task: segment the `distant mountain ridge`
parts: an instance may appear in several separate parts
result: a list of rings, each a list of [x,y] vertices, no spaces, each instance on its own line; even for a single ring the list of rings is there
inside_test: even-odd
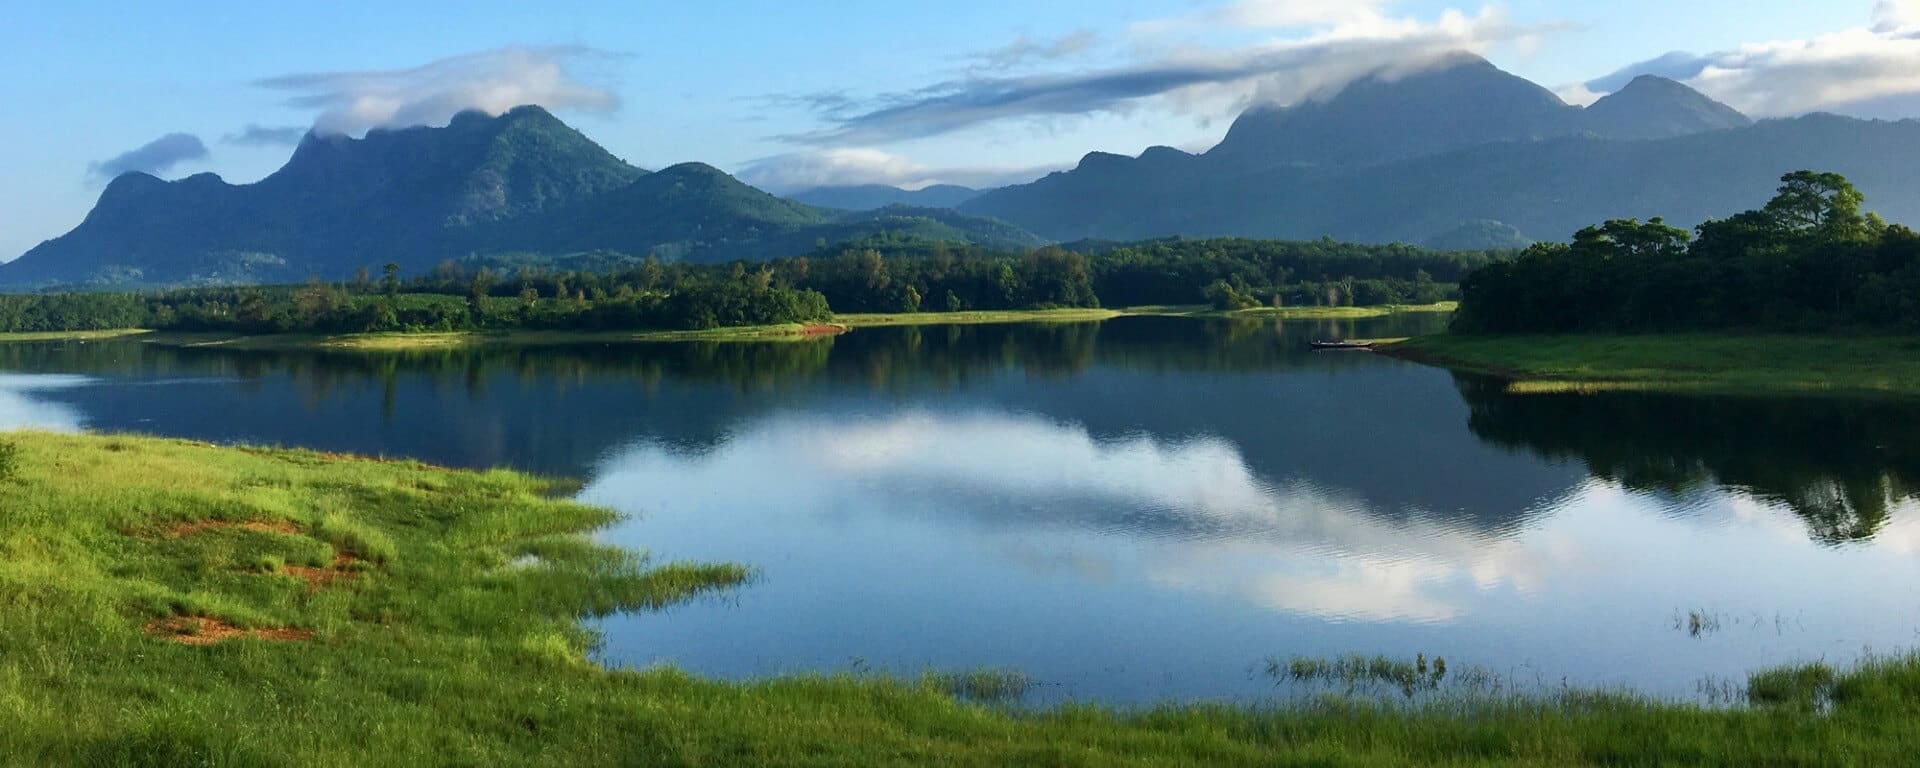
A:
[[[1451,248],[1508,248],[1541,239],[1556,240],[1603,219],[1661,217],[1686,225],[1756,207],[1779,175],[1804,168],[1845,173],[1868,197],[1869,207],[1894,221],[1920,222],[1920,121],[1883,122],[1819,115],[1757,122],[1671,79],[1640,77],[1584,109],[1474,56],[1460,54],[1427,68],[1382,71],[1333,93],[1287,107],[1261,107],[1240,115],[1218,146],[1200,154],[1153,146],[1136,157],[1089,152],[1076,167],[1025,184],[980,192],[954,186],[908,191],[884,186],[825,188],[778,198],[706,165],[691,162],[652,172],[630,166],[539,107],[520,107],[498,116],[464,112],[444,127],[373,131],[363,138],[308,136],[282,169],[254,184],[232,185],[208,173],[168,182],[140,173],[115,178],[79,227],[0,267],[0,286],[198,284],[335,278],[392,261],[415,273],[442,259],[479,255],[543,258],[614,251],[699,262],[789,256],[882,233],[1008,249],[1079,240],[1137,240],[1181,236],[1404,242]]]
[[[1230,236],[1291,239],[1329,237],[1360,242],[1501,244],[1568,237],[1577,229],[1606,219],[1661,216],[1686,225],[1756,207],[1755,190],[1768,190],[1783,173],[1810,168],[1843,172],[1868,195],[1870,206],[1893,220],[1920,221],[1920,121],[1874,122],[1823,115],[1758,122],[1675,81],[1643,76],[1584,110],[1477,57],[1459,55],[1429,69],[1362,78],[1332,96],[1282,108],[1255,108],[1239,117],[1220,144],[1200,156],[1156,147],[1135,158],[1092,152],[1076,167],[1026,184],[989,191],[959,207],[963,212],[1000,218],[1055,240]]]
[[[686,163],[653,173],[631,166],[541,108],[528,106],[495,117],[472,111],[455,116],[447,126],[373,131],[363,138],[308,135],[281,169],[255,184],[233,185],[207,173],[168,183],[147,174],[127,174],[110,182],[93,210],[77,228],[0,267],[0,286],[137,285],[296,281],[311,275],[338,278],[391,261],[415,273],[442,259],[503,252],[556,256],[603,249],[697,261],[784,256],[812,249],[822,239],[838,243],[884,232],[1016,249],[1041,245],[1043,240],[1016,227],[947,211],[919,209],[854,213],[826,210],[775,197],[702,163]]]
[[[954,208],[979,195],[981,190],[955,185],[934,185],[915,190],[909,190],[887,185],[871,184],[850,186],[823,186],[788,194],[788,199],[823,208],[859,211],[873,210],[896,205],[926,208]]]

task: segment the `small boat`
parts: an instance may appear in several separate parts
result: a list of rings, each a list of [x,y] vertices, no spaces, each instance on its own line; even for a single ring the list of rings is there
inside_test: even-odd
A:
[[[1312,350],[1371,350],[1376,346],[1376,342],[1370,341],[1315,341],[1309,342]]]

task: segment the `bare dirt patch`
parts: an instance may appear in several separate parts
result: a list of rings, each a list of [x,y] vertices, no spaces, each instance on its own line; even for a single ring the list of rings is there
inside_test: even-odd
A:
[[[280,571],[296,577],[306,582],[310,590],[317,590],[340,582],[353,580],[359,576],[358,564],[364,561],[348,553],[339,553],[327,568],[317,568],[305,566],[285,566]]]
[[[289,521],[230,521],[204,520],[166,524],[159,528],[160,534],[169,538],[181,538],[215,530],[242,530],[291,536],[299,536],[303,534],[299,527]]]
[[[145,632],[150,636],[189,646],[206,646],[244,637],[252,637],[273,642],[292,642],[309,640],[314,637],[311,631],[283,627],[277,628],[243,629],[232,624],[208,617],[194,617],[179,616],[170,618],[154,620],[145,625]]]

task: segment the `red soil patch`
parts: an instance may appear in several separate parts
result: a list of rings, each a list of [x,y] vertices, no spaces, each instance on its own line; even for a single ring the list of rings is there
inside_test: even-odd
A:
[[[819,336],[836,335],[844,333],[848,330],[847,326],[836,324],[805,324],[800,331],[803,336]]]
[[[303,566],[286,566],[280,570],[285,573],[298,577],[306,582],[310,590],[315,590],[332,585],[337,582],[351,580],[358,577],[360,573],[353,567],[362,560],[350,554],[340,552],[328,568],[315,568]]]
[[[186,645],[197,646],[207,646],[242,637],[253,637],[274,642],[290,642],[310,640],[314,635],[309,631],[290,628],[270,628],[247,630],[219,620],[206,617],[174,617],[151,621],[145,627],[146,633],[150,636]]]
[[[180,538],[214,530],[242,530],[291,536],[300,536],[303,532],[293,523],[285,521],[248,521],[242,522],[206,520],[168,524],[161,527],[160,532],[170,538]]]

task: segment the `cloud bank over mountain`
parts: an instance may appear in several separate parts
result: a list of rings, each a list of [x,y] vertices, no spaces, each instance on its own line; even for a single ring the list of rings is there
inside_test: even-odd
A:
[[[586,81],[575,71],[584,61],[609,55],[580,45],[578,46],[510,47],[459,55],[404,69],[286,74],[257,81],[258,86],[288,94],[287,105],[318,111],[312,128],[322,134],[360,135],[374,128],[446,124],[455,114],[473,109],[496,115],[520,105],[536,105],[551,109],[607,114],[618,109],[621,100],[612,90]]]
[[[1750,43],[1728,50],[1702,54],[1675,52],[1633,64],[1584,84],[1585,90],[1596,94],[1614,92],[1638,75],[1651,74],[1678,80],[1756,117],[1782,117],[1821,111],[1859,112],[1856,107],[1920,96],[1920,0],[1882,0],[1862,26],[1805,38]]]
[[[129,172],[141,172],[160,175],[183,163],[207,159],[210,154],[204,142],[196,136],[186,133],[169,133],[136,148],[90,165],[88,175],[97,182],[104,182]]]

